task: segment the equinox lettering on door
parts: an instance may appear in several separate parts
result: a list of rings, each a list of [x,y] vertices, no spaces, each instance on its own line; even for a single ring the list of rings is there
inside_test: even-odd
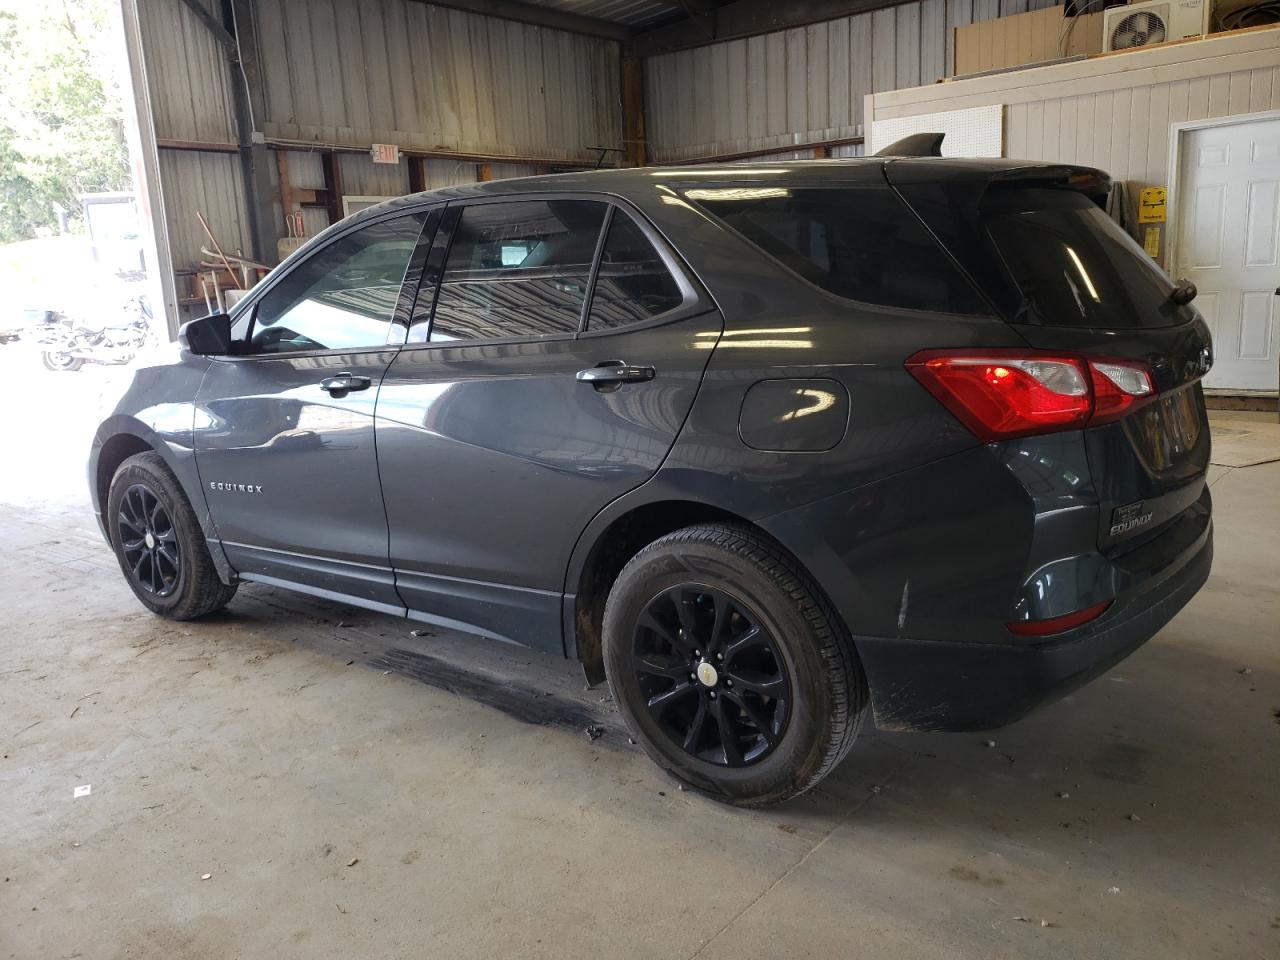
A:
[[[1152,518],[1152,512],[1142,512],[1145,501],[1137,502],[1116,508],[1113,512],[1110,530],[1110,536],[1114,536],[1132,531],[1149,523]]]
[[[248,493],[251,494],[262,494],[263,490],[261,485],[231,482],[227,482],[209,481],[209,488],[214,491]]]

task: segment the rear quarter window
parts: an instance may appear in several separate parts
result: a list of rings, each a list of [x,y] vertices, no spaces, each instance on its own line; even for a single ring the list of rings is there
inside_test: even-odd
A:
[[[691,188],[685,195],[807,281],[835,295],[863,303],[928,312],[988,316],[992,313],[965,277],[911,211],[889,188],[876,187],[792,189],[772,187]]]
[[[1111,329],[1162,327],[1180,323],[1191,314],[1168,300],[1174,284],[1132,238],[1089,197],[1069,190],[1016,188],[990,191],[981,203],[981,222],[1034,318],[1043,325]]]

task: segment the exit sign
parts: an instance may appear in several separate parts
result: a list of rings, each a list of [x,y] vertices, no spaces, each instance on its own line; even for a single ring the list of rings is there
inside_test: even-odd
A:
[[[392,144],[380,144],[374,143],[371,148],[371,155],[373,163],[394,164],[398,164],[400,159],[400,153],[398,145]]]

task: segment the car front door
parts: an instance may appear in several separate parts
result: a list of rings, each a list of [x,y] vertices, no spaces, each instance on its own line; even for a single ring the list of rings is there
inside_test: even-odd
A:
[[[423,210],[380,219],[340,234],[274,279],[235,316],[236,354],[213,360],[199,391],[196,430],[196,458],[206,501],[229,562],[245,578],[283,584],[323,596],[354,598],[366,605],[403,613],[387,554],[387,530],[374,446],[374,411],[382,378],[405,338],[409,313],[430,236],[441,215]]]
[[[463,624],[493,636],[560,652],[563,581],[572,545],[592,517],[608,503],[650,478],[664,460],[691,406],[708,358],[722,327],[721,318],[668,247],[635,214],[602,199],[558,197],[475,202],[449,210],[420,293],[408,343],[386,373],[377,411],[378,456],[390,525],[390,554],[400,594],[415,618]]]

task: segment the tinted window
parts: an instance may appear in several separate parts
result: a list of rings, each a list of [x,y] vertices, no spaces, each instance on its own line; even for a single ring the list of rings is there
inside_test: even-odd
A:
[[[1177,309],[1167,301],[1174,285],[1137,243],[1088,197],[1072,191],[1045,189],[1017,189],[990,193],[982,206],[982,220],[1036,318],[1049,325],[1108,328],[1163,326],[1178,322]]]
[[[587,287],[606,207],[594,201],[565,200],[561,201],[519,201],[477,204],[465,207],[454,233],[433,316],[430,339],[436,341],[509,338],[574,333],[579,329]]]
[[[298,350],[345,349],[385,345],[403,279],[426,216],[417,214],[377,223],[337,239],[300,264],[269,291],[256,305],[249,345],[250,353],[269,353]]]
[[[901,308],[985,316],[990,312],[967,281],[906,206],[888,188],[804,189],[742,187],[691,190],[687,195],[725,221],[738,232],[809,281],[837,295],[862,302]]]
[[[632,219],[620,210],[615,210],[606,240],[592,298],[587,329],[607,329],[645,320],[680,306],[683,301],[683,295],[679,285],[650,241]]]

